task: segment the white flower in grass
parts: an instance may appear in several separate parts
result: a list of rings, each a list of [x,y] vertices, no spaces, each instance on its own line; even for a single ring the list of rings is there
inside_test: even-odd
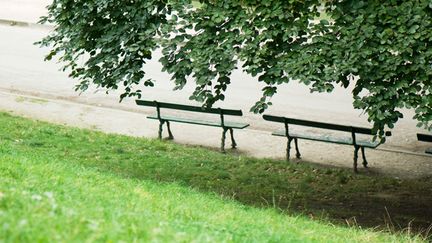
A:
[[[57,206],[54,196],[53,192],[45,192],[44,194],[47,198],[52,208],[52,210],[54,210],[58,207]]]
[[[25,227],[28,223],[29,222],[25,219],[23,219],[19,221],[18,226],[21,227]]]
[[[99,227],[99,223],[97,221],[93,220],[89,220],[88,225],[87,223],[87,227],[91,230],[96,231]]]
[[[162,233],[162,228],[158,227],[154,228],[153,227],[152,232],[153,234],[158,235]]]
[[[38,201],[42,200],[42,196],[37,194],[33,194],[35,195],[32,195],[31,199],[37,201]]]
[[[68,208],[63,208],[63,211],[65,215],[70,217],[73,216],[77,215],[77,213],[74,209]]]
[[[54,196],[53,192],[45,192],[44,195],[49,199],[50,199],[54,200]]]
[[[3,230],[8,230],[10,228],[10,224],[8,223],[4,223],[3,226]]]

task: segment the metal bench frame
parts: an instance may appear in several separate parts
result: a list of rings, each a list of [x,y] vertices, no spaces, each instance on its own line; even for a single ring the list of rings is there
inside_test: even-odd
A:
[[[233,129],[241,129],[245,128],[249,126],[249,124],[243,124],[237,123],[238,126],[231,125],[225,121],[225,115],[237,116],[241,116],[243,115],[241,110],[234,110],[218,108],[205,108],[197,106],[184,105],[180,104],[167,103],[155,101],[136,100],[136,104],[141,106],[145,106],[156,107],[156,116],[147,116],[148,119],[155,119],[159,120],[158,138],[162,139],[163,126],[166,122],[168,133],[168,139],[174,139],[170,126],[170,122],[176,122],[192,124],[200,125],[221,127],[223,129],[222,133],[221,144],[221,151],[225,153],[225,146],[226,134],[229,130],[231,137],[231,146],[234,150],[237,146],[237,144],[234,138],[234,133]],[[218,114],[220,118],[220,124],[213,122],[196,120],[184,121],[178,120],[174,118],[168,118],[161,115],[161,108],[185,111],[204,113],[213,114]]]
[[[375,148],[381,144],[381,142],[377,143],[372,143],[368,144],[364,142],[359,142],[356,137],[356,134],[363,134],[372,135],[372,129],[367,128],[350,126],[327,123],[312,121],[296,119],[278,116],[267,115],[263,115],[264,120],[273,122],[284,123],[285,133],[281,134],[282,133],[275,132],[271,135],[287,137],[288,141],[287,142],[286,159],[289,160],[290,156],[291,144],[294,139],[294,143],[295,141],[296,157],[301,160],[301,155],[298,146],[298,139],[303,139],[326,142],[350,145],[354,145],[354,155],[353,162],[354,172],[358,174],[358,167],[357,169],[358,159],[358,153],[360,149],[362,154],[363,160],[363,165],[366,169],[368,164],[366,159],[365,152],[365,147]],[[289,130],[289,124],[331,130],[346,132],[351,132],[351,140],[349,141],[341,139],[337,140],[327,140],[316,137],[315,138],[296,135],[292,135]],[[384,133],[387,136],[391,136],[391,132],[388,131]]]

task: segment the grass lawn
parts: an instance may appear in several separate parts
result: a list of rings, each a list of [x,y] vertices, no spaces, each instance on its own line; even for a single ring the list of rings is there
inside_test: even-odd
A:
[[[421,242],[422,238],[398,232],[392,234],[358,227],[347,227],[345,222],[362,225],[362,221],[351,217],[360,213],[353,203],[361,200],[365,202],[359,209],[370,206],[368,196],[376,192],[385,193],[410,186],[411,191],[430,189],[430,180],[416,182],[357,175],[341,169],[316,168],[306,165],[293,165],[280,161],[251,159],[243,156],[225,155],[202,148],[188,147],[167,142],[122,136],[58,126],[11,116],[0,112],[0,242],[103,241],[222,242],[226,241],[245,242]],[[396,224],[389,218],[391,225]]]

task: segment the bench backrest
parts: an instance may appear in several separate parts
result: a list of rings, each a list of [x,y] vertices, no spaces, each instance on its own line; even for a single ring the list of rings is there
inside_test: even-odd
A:
[[[419,141],[430,142],[432,142],[432,135],[422,134],[417,134],[417,137]]]
[[[268,121],[277,122],[296,125],[312,127],[332,130],[350,132],[361,134],[373,135],[371,130],[373,129],[360,127],[343,125],[327,123],[313,121],[290,118],[277,116],[267,115],[263,115],[263,118]],[[386,131],[386,136],[391,136],[391,132],[390,131]]]
[[[194,106],[178,104],[169,103],[153,101],[140,100],[136,100],[137,105],[154,107],[158,108],[162,108],[179,110],[195,112],[206,113],[224,115],[241,116],[243,115],[241,110],[222,109],[220,108],[205,108],[198,106]]]

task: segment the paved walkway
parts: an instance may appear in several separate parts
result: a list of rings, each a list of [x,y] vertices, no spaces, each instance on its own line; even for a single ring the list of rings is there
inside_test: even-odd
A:
[[[0,0],[0,19],[18,21],[32,23],[38,23],[40,16],[46,15],[47,11],[45,7],[49,5],[53,0]]]

